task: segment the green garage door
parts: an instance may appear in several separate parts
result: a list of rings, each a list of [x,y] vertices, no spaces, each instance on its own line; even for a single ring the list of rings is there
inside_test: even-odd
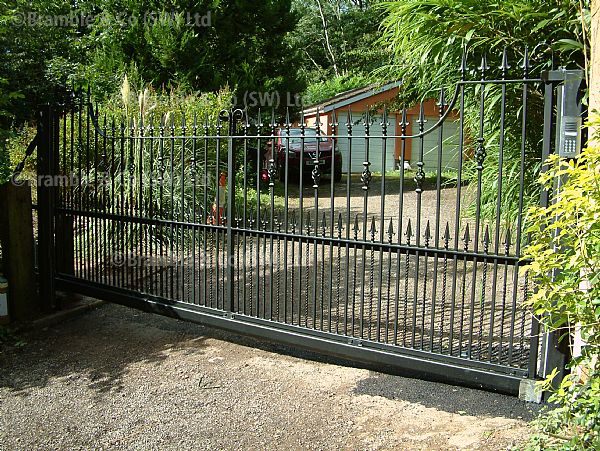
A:
[[[443,124],[443,140],[441,157],[442,171],[453,170],[457,170],[459,161],[459,122],[447,120]],[[424,136],[424,155],[423,159],[425,172],[436,171],[438,163],[438,150],[439,130],[437,129]],[[419,139],[414,139],[412,143],[412,152],[410,165],[414,168],[419,160]],[[428,124],[435,124],[439,118],[433,117],[427,117]]]
[[[384,140],[380,137],[379,138],[371,137],[369,140],[369,161],[371,162],[370,169],[373,172],[380,172],[395,170],[394,139],[389,137],[386,141],[385,163],[383,160],[383,144]],[[366,150],[365,127],[363,123],[364,118],[357,114],[353,117],[352,134],[353,136],[351,146],[351,172],[362,172],[364,168],[363,163],[365,159]],[[348,172],[349,139],[345,138],[339,138],[337,146],[342,155],[343,161],[343,172]],[[370,128],[369,135],[382,136],[381,115],[373,116],[373,122]],[[345,125],[347,121],[347,115],[341,113],[337,121],[340,125],[337,132],[341,135],[347,135],[347,130]],[[394,135],[394,124],[396,120],[395,115],[389,115],[388,121],[390,125],[388,127],[388,134]]]

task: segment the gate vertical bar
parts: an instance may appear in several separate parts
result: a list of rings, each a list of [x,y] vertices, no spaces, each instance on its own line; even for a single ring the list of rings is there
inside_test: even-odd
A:
[[[227,141],[228,146],[227,169],[227,219],[226,224],[227,246],[227,259],[226,263],[227,285],[226,294],[228,302],[228,306],[223,305],[224,309],[230,313],[234,312],[234,286],[235,282],[234,275],[234,244],[232,226],[234,215],[235,187],[235,177],[234,138],[236,134],[236,113],[241,110],[233,110],[229,112],[229,125]]]
[[[54,223],[55,187],[51,184],[40,183],[37,187],[38,203],[38,227],[39,245],[38,256],[40,305],[44,306],[49,310],[56,307],[55,284],[54,278],[55,274]],[[57,168],[56,159],[58,132],[58,122],[55,108],[50,105],[44,105],[39,113],[38,132],[39,139],[37,171],[39,176],[45,176],[53,180]]]

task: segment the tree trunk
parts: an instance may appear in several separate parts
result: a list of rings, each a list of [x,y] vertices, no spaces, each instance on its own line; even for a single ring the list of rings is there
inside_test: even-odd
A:
[[[321,0],[316,0],[318,7],[323,26],[326,48],[330,56],[335,75],[339,76],[338,70],[334,53],[330,44],[328,32],[327,28],[327,24],[322,7]]]

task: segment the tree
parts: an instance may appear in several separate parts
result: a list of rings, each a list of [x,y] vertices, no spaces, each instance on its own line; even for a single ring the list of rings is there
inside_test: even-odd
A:
[[[111,92],[115,90],[124,71],[156,86],[182,85],[193,91],[215,91],[227,84],[240,93],[259,91],[301,92],[303,85],[297,75],[298,58],[295,51],[283,38],[294,27],[298,17],[291,10],[291,0],[271,0],[262,2],[223,0],[175,0],[166,5],[160,0],[102,0],[97,5],[97,19],[88,40],[93,63],[86,74],[93,77],[97,73],[95,83]],[[203,17],[203,23],[199,26],[194,22],[193,17]],[[123,17],[140,19],[131,21],[122,21]]]
[[[554,51],[557,65],[583,68],[585,64],[583,49],[585,40],[580,4],[584,5],[585,15],[590,0],[502,0],[495,2],[484,2],[476,0],[430,0],[425,2],[414,0],[382,2],[379,6],[386,14],[381,26],[383,33],[382,40],[394,54],[393,63],[383,69],[381,73],[402,78],[405,82],[403,91],[404,101],[414,101],[433,94],[442,86],[447,86],[457,81],[460,75],[456,68],[460,66],[463,50],[466,46],[469,55],[501,55],[503,50],[507,48],[512,61],[517,62],[523,58],[525,50],[543,52]],[[532,73],[538,73],[547,66],[548,59],[539,59],[539,54],[531,54]]]
[[[77,64],[82,55],[79,51],[80,34],[77,27],[64,24],[57,26],[48,23],[47,19],[54,17],[68,17],[72,10],[69,3],[46,0],[36,0],[32,2],[23,0],[0,1],[0,79],[4,81],[1,88],[3,93],[11,93],[8,97],[3,95],[2,116],[0,120],[0,128],[6,130],[14,123],[18,124],[32,117],[40,104],[63,98],[68,84],[73,80]]]
[[[71,84],[92,85],[96,97],[105,97],[118,90],[124,73],[129,73],[131,81],[140,87],[150,83],[157,87],[183,87],[189,91],[214,92],[227,85],[239,93],[250,91],[273,91],[301,93],[305,86],[298,74],[299,60],[297,53],[284,38],[295,27],[298,17],[291,9],[291,0],[271,0],[260,2],[233,0],[174,0],[167,3],[157,0],[73,0],[68,2],[53,0],[0,0],[0,77],[8,81],[5,90],[22,94],[22,98],[12,102],[9,108],[13,118],[0,124],[4,128],[32,117],[40,103],[63,99]]]
[[[365,74],[387,61],[387,54],[381,46],[375,43],[380,38],[378,29],[382,16],[381,12],[365,3],[359,3],[347,0],[295,0],[294,9],[301,18],[289,37],[289,42],[303,52],[303,62],[302,71],[308,82],[313,83],[330,77]]]

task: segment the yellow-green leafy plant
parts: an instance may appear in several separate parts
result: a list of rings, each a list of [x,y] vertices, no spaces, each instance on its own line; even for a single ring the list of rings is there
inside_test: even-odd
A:
[[[590,144],[577,160],[566,160],[554,155],[547,162],[549,169],[540,176],[542,187],[550,191],[552,201],[548,207],[534,207],[529,210],[531,243],[526,250],[525,257],[532,262],[524,268],[534,280],[536,290],[530,301],[535,312],[548,330],[560,330],[562,340],[571,340],[577,328],[584,344],[580,355],[570,361],[569,365],[573,371],[561,381],[557,389],[551,389],[551,380],[557,376],[555,370],[540,388],[553,391],[549,402],[557,404],[537,421],[538,432],[530,444],[532,449],[600,449],[600,366],[598,362],[600,351],[600,146],[598,142],[600,134],[596,133]],[[589,125],[597,127],[600,123],[600,117],[595,117]],[[559,178],[565,181],[558,191],[556,185]]]

